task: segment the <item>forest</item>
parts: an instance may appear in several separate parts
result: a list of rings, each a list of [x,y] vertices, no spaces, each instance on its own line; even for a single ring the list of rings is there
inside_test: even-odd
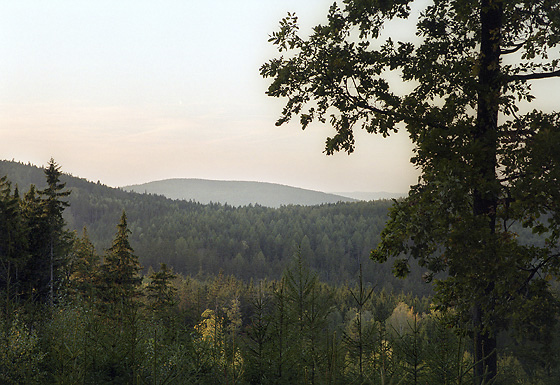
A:
[[[379,242],[379,235],[387,220],[387,211],[393,202],[386,200],[364,202],[329,204],[314,206],[283,206],[277,209],[253,205],[236,207],[218,204],[201,204],[194,202],[167,199],[161,196],[132,193],[94,183],[63,173],[60,178],[72,192],[68,197],[69,207],[62,213],[69,229],[80,234],[86,226],[89,238],[99,251],[110,247],[114,226],[124,208],[127,214],[131,241],[145,271],[150,267],[157,269],[160,263],[165,263],[179,273],[187,275],[201,275],[214,274],[219,271],[243,280],[268,278],[277,280],[299,247],[303,257],[325,283],[338,284],[354,280],[362,263],[364,281],[381,285],[390,291],[416,292],[425,295],[432,291],[421,280],[422,270],[417,270],[413,279],[401,280],[392,277],[390,265],[367,263],[370,250]],[[0,161],[0,175],[7,175],[14,186],[27,189],[33,184],[44,189],[46,182],[41,168],[16,162]]]
[[[258,270],[245,276],[209,264],[207,271],[178,272],[172,264],[162,263],[142,269],[128,212],[121,207],[111,228],[110,244],[101,250],[93,245],[87,225],[80,233],[70,229],[64,214],[71,208],[73,192],[63,183],[60,168],[52,159],[46,168],[40,170],[45,181],[40,189],[33,185],[24,193],[4,176],[0,182],[0,344],[0,382],[8,384],[424,384],[464,384],[473,382],[472,337],[460,328],[455,328],[447,313],[434,306],[431,295],[389,285],[383,280],[366,282],[364,270],[381,266],[362,259],[354,275],[344,280],[323,280],[316,266],[321,266],[313,257],[323,257],[319,251],[310,252],[302,242],[295,245],[276,276],[259,276]],[[499,355],[500,371],[495,384],[555,384],[559,375],[560,335],[554,319],[537,333],[502,333],[499,337],[504,346]],[[204,206],[186,202],[194,216],[210,212],[228,229],[227,222],[255,212],[246,222],[263,221],[264,213],[273,221],[281,221],[284,210],[294,217],[308,213],[314,222],[325,222],[322,229],[333,236],[329,216],[344,229],[345,210],[367,212],[367,203],[326,206],[315,212],[310,208],[288,207],[270,210],[259,207],[234,208],[217,205]],[[388,202],[382,202],[378,205],[370,203],[372,210],[387,211]],[[165,202],[163,198],[134,195],[132,199],[149,199],[153,202]]]
[[[260,75],[269,81],[266,95],[284,101],[276,126],[295,121],[302,129],[324,125],[328,127],[324,153],[355,152],[358,129],[385,138],[400,132],[409,137],[414,151],[410,162],[420,175],[406,197],[393,201],[342,203],[308,207],[287,205],[274,210],[256,205],[234,206],[169,200],[156,195],[134,194],[63,175],[54,159],[43,169],[6,162],[1,164],[18,172],[0,172],[0,383],[17,384],[492,384],[558,384],[559,364],[560,188],[560,113],[534,90],[560,80],[560,3],[556,0],[394,0],[348,0],[332,4],[323,23],[302,32],[297,14],[289,12],[268,39],[278,54],[260,66]],[[551,85],[545,98],[553,99],[555,88]]]

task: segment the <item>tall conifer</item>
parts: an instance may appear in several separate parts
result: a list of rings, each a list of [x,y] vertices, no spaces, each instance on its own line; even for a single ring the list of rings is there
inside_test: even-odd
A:
[[[117,226],[117,232],[111,247],[107,250],[101,270],[100,279],[103,300],[108,307],[114,307],[116,306],[125,311],[130,308],[134,301],[140,294],[139,289],[142,280],[139,274],[141,268],[138,259],[133,250],[128,239],[130,232],[128,228],[126,213],[123,211],[119,224]]]
[[[63,215],[65,208],[69,206],[69,203],[63,199],[70,195],[70,191],[64,191],[66,183],[60,182],[61,171],[59,165],[51,158],[47,167],[44,171],[46,178],[47,186],[44,190],[40,191],[43,201],[43,205],[46,228],[48,236],[46,253],[48,256],[49,275],[48,279],[49,301],[52,304],[54,300],[55,290],[55,280],[57,280],[57,272],[60,266],[65,263],[64,258],[70,244],[64,231],[65,222]]]
[[[18,192],[16,188],[13,194],[11,192],[11,185],[5,176],[0,179],[0,292],[2,295],[2,302],[6,307],[6,314],[10,313],[11,304],[18,299],[20,290],[19,279],[21,270],[26,262],[27,252],[27,241],[20,208]]]

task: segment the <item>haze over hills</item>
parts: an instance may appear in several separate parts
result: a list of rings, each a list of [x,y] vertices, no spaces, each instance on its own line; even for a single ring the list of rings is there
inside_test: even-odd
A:
[[[356,201],[356,199],[340,195],[327,193],[272,183],[243,181],[226,181],[195,179],[166,179],[168,180],[155,181],[142,184],[132,185],[122,187],[123,190],[128,191],[161,195],[171,199],[190,200],[204,204],[217,203],[228,204],[235,207],[256,204],[263,206],[276,208],[285,205],[302,205],[307,206],[331,203]]]

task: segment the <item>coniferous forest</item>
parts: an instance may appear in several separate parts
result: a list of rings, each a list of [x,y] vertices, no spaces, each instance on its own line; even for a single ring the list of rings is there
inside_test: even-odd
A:
[[[363,267],[364,281],[380,283],[389,290],[419,292],[423,295],[430,293],[430,289],[420,281],[421,272],[417,272],[415,279],[403,280],[392,278],[391,266],[368,263],[370,250],[379,242],[379,235],[387,219],[387,211],[393,202],[385,201],[327,204],[318,206],[284,206],[278,209],[260,206],[235,207],[219,204],[204,205],[194,202],[167,199],[161,196],[131,193],[63,174],[59,177],[71,193],[66,199],[69,203],[63,214],[68,229],[80,235],[86,226],[89,238],[99,251],[111,247],[115,226],[123,209],[127,212],[130,240],[145,272],[149,267],[157,269],[162,262],[173,267],[176,272],[189,275],[201,275],[214,274],[219,271],[243,280],[268,278],[277,280],[298,249],[323,282],[337,284],[355,280],[361,263]],[[45,173],[38,167],[0,160],[0,175],[7,175],[14,188],[27,189],[34,185],[41,189],[46,187]]]
[[[391,202],[358,202],[309,207],[290,206],[274,209],[257,206],[239,207],[167,200],[163,197],[128,193],[63,174],[53,159],[44,169],[3,161],[0,190],[0,383],[13,384],[467,384],[473,382],[472,335],[454,327],[449,314],[432,305],[431,285],[421,282],[422,271],[418,268],[416,277],[394,281],[389,267],[368,260],[369,251],[378,241]],[[499,371],[495,384],[556,384],[560,373],[558,366],[560,340],[555,318],[537,332],[500,334]]]

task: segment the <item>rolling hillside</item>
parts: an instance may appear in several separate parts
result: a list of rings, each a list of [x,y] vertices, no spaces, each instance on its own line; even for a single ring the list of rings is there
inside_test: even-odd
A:
[[[387,218],[387,212],[392,203],[386,200],[370,202],[343,202],[310,206],[298,205],[287,205],[277,208],[255,205],[235,207],[218,203],[206,204],[182,200],[172,200],[160,195],[129,192],[65,174],[61,179],[71,193],[68,200],[70,204],[64,214],[69,229],[80,235],[85,226],[100,256],[110,247],[122,210],[126,211],[130,232],[130,241],[144,268],[157,268],[162,261],[179,273],[206,276],[221,272],[246,280],[266,278],[277,279],[294,256],[299,252],[324,282],[338,283],[355,281],[362,263],[365,281],[391,291],[425,293],[428,288],[420,282],[421,270],[415,270],[413,280],[398,280],[391,275],[391,264],[376,264],[369,260],[369,251],[379,242],[379,235]],[[35,184],[39,190],[45,187],[43,168],[7,161],[0,161],[0,176],[6,175],[22,196],[29,190],[29,184]]]
[[[263,206],[277,208],[284,205],[303,205],[307,206],[331,203],[356,201],[354,199],[338,195],[271,183],[242,181],[225,181],[194,179],[170,179],[121,187],[126,191],[162,195],[171,199],[190,200],[204,204],[213,203],[227,204],[235,207],[256,204]]]

